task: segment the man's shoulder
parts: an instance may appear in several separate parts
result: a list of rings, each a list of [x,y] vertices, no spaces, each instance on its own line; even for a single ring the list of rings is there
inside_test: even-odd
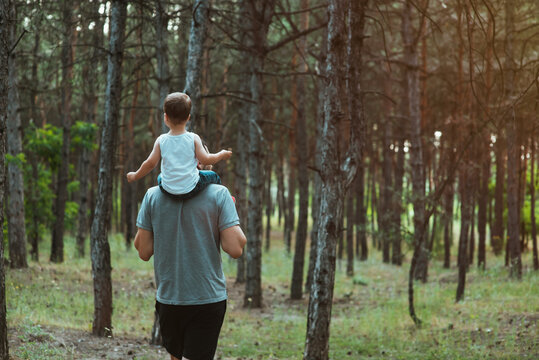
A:
[[[205,193],[209,196],[218,197],[225,196],[223,195],[228,195],[228,190],[225,186],[218,184],[209,184],[207,187],[207,191],[203,192]]]
[[[160,196],[161,191],[159,187],[160,186],[153,186],[146,191],[145,198],[147,198],[147,201],[151,202],[152,201],[158,196]]]

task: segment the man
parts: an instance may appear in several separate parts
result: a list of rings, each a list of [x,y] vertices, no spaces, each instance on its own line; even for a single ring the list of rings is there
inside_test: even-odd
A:
[[[137,219],[137,232],[134,243],[141,259],[147,262],[154,254],[154,268],[157,287],[156,304],[164,345],[173,360],[208,360],[213,359],[226,309],[226,283],[221,264],[221,248],[233,258],[241,257],[246,241],[245,235],[239,225],[239,219],[231,196],[227,189],[220,185],[212,184],[190,200],[179,201],[165,195],[157,186],[149,189],[144,197]]]

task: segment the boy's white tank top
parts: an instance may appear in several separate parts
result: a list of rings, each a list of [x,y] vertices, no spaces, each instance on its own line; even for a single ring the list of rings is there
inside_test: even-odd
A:
[[[172,194],[184,194],[190,192],[196,185],[199,179],[199,172],[197,166],[197,161],[195,153],[194,134],[189,132],[179,135],[175,135],[163,134],[158,137],[161,155],[161,184],[164,190]]]

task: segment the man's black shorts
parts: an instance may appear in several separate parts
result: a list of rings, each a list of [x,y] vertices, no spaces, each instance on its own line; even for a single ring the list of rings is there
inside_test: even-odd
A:
[[[226,310],[226,300],[220,302],[201,305],[169,305],[160,303],[156,300],[156,310],[159,316],[159,320],[164,346],[169,353],[179,359],[185,357],[191,360],[212,360],[216,351],[220,331]]]

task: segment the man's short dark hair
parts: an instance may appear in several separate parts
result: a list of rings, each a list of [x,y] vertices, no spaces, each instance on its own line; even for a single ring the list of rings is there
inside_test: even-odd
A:
[[[191,101],[190,97],[186,94],[179,92],[169,94],[165,99],[164,104],[164,111],[168,117],[170,121],[174,124],[180,124],[188,120],[191,109]]]

